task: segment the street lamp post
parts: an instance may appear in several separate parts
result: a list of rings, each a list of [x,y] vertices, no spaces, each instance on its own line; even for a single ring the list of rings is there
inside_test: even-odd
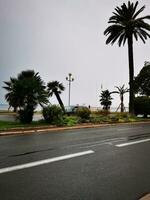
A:
[[[75,81],[74,80],[74,77],[73,79],[71,72],[70,74],[69,72],[68,77],[66,77],[66,79],[69,83],[69,93],[68,106],[70,106],[70,98],[71,86],[71,82]]]

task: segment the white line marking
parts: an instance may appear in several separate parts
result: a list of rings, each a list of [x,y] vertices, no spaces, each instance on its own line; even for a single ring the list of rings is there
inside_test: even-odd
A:
[[[110,142],[106,142],[108,143],[100,143],[86,146],[80,147],[81,148],[89,148],[97,146],[108,145],[112,145],[112,143]]]
[[[27,163],[23,164],[10,167],[0,169],[0,174],[1,174],[14,171],[23,169],[28,168],[29,168],[37,166],[46,164],[59,161],[68,159],[76,157],[85,155],[94,153],[94,151],[92,150],[87,150],[89,151],[80,152],[72,154],[70,154],[62,156],[52,158],[38,161],[33,162],[29,163]]]
[[[150,139],[142,139],[144,140],[140,140],[126,143],[118,144],[114,146],[118,147],[122,147],[131,145],[141,143],[150,141]]]
[[[102,145],[110,143],[112,141],[113,142],[117,142],[123,140],[125,141],[127,139],[124,137],[125,138],[121,137],[123,138],[117,138],[107,139],[99,141],[93,142],[81,143],[77,144],[69,145],[66,147],[71,147],[82,146],[79,148],[83,148],[86,147],[86,148],[90,146],[94,145],[94,146],[98,144],[99,145],[101,145],[102,143]]]
[[[133,130],[137,130],[137,128],[129,127],[131,128],[117,128],[117,131],[122,131]],[[142,127],[138,127],[138,129],[142,129]]]

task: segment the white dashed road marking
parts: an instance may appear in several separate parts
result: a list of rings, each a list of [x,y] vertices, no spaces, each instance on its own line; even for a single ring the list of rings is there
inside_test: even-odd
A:
[[[129,142],[115,145],[117,147],[123,147],[136,144],[150,141],[150,137],[149,139],[144,139],[136,141]]]
[[[94,153],[94,151],[92,150],[87,150],[89,151],[77,152],[79,153],[70,154],[62,156],[52,158],[38,161],[27,163],[19,165],[9,167],[0,169],[0,174],[1,174],[14,171],[28,168],[35,167],[37,166],[46,164],[59,161],[68,159],[76,157],[83,156],[85,155]]]

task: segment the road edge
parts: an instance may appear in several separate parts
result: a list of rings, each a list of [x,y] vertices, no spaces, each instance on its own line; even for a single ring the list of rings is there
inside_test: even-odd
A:
[[[79,125],[68,127],[42,127],[36,128],[38,127],[32,128],[33,127],[26,128],[14,129],[10,129],[2,131],[0,131],[0,137],[3,136],[18,135],[35,134],[45,133],[54,132],[60,132],[68,130],[82,129],[91,128],[100,128],[112,126],[123,125],[127,125],[144,124],[150,124],[150,122],[146,122],[148,121],[144,122],[134,122],[120,123],[116,123],[100,124],[93,124]]]

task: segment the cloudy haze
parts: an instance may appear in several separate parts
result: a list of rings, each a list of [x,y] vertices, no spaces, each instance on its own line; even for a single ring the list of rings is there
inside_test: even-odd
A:
[[[114,90],[114,86],[120,86],[124,84],[128,85],[128,67],[127,46],[119,48],[117,44],[113,45],[105,45],[106,37],[102,34],[108,25],[107,22],[113,11],[116,6],[120,6],[125,1],[119,0],[0,0],[0,94],[0,103],[4,103],[4,97],[5,91],[2,89],[3,81],[9,80],[10,76],[14,77],[23,70],[28,69],[33,69],[39,72],[45,83],[53,80],[57,80],[63,83],[66,89],[62,95],[62,99],[66,105],[68,102],[68,88],[66,79],[67,73],[72,73],[75,80],[72,84],[71,93],[71,104],[84,104],[94,106],[99,106],[99,96],[102,84],[104,89]],[[135,76],[143,66],[144,61],[150,61],[150,39],[145,45],[140,41],[134,45]],[[140,0],[140,6],[147,5],[142,15],[146,15],[150,13],[150,0]],[[116,106],[119,104],[119,96],[114,95],[113,105]],[[128,103],[127,94],[126,96],[126,106]],[[56,103],[55,97],[51,101]]]

